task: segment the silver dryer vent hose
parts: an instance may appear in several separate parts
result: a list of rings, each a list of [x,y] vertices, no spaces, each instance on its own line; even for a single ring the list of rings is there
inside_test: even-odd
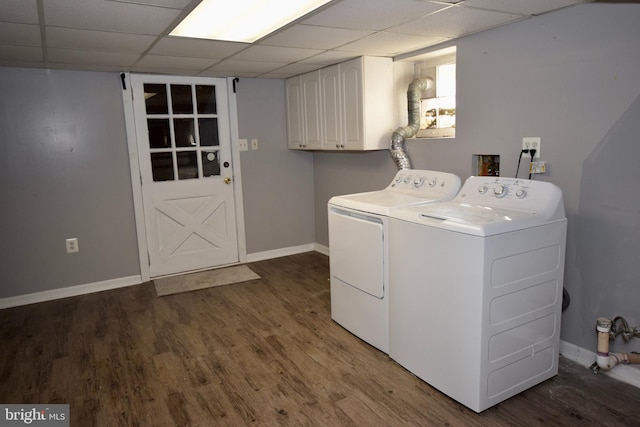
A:
[[[393,133],[391,139],[390,154],[398,169],[398,170],[407,169],[411,169],[411,163],[405,151],[404,143],[406,138],[410,138],[417,134],[420,126],[420,101],[422,92],[432,87],[434,81],[430,78],[419,78],[412,81],[409,86],[407,91],[408,107],[408,114],[409,122],[407,126],[397,128]]]

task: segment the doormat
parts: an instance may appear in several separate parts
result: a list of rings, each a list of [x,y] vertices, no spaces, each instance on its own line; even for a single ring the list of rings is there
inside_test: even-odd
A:
[[[182,275],[163,278],[154,280],[157,296],[163,296],[220,286],[260,279],[260,276],[255,273],[248,267],[244,265],[236,266],[193,273]]]

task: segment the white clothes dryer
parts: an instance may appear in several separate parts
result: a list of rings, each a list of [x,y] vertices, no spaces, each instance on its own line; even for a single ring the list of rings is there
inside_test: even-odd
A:
[[[401,365],[432,386],[475,411],[480,412],[557,374],[558,369],[560,326],[567,221],[565,217],[561,190],[551,183],[508,178],[470,177],[452,201],[392,211],[390,221],[390,332],[389,355]]]
[[[388,354],[388,298],[389,292],[388,269],[388,215],[395,208],[453,199],[460,188],[461,182],[459,177],[449,173],[423,170],[400,170],[384,190],[332,197],[328,203],[328,216],[330,263],[331,314],[333,320],[358,337]]]

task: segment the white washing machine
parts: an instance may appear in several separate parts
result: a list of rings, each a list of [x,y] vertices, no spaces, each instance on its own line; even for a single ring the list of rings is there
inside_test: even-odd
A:
[[[386,353],[388,352],[388,297],[389,293],[388,268],[388,215],[395,208],[452,199],[460,189],[461,179],[450,173],[422,170],[400,170],[384,190],[332,197],[328,202],[331,309],[332,319],[358,337]]]
[[[470,177],[453,201],[396,210],[391,213],[389,233],[390,273],[390,357],[423,380],[477,413],[557,374],[558,368],[561,308],[567,223],[565,216],[561,190],[551,183],[507,178]]]

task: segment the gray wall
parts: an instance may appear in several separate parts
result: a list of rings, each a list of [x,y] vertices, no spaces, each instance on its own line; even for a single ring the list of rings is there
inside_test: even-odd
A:
[[[258,138],[259,147],[257,151],[240,152],[241,162],[247,249],[247,253],[250,254],[314,243],[313,153],[295,151],[287,149],[285,89],[284,79],[240,79],[237,85],[237,94],[239,137],[246,139]]]
[[[0,147],[0,190],[2,209],[0,252],[0,298],[4,298],[140,275],[120,78],[119,74],[54,70],[0,68],[0,128],[4,132]],[[286,122],[284,80],[242,79],[238,85],[237,99],[240,138],[259,138],[260,150],[241,153],[247,250],[248,254],[314,243],[313,154],[291,151],[286,148]],[[65,238],[78,237],[80,253],[66,254]]]
[[[113,73],[91,73],[10,68],[0,68],[0,127],[2,134],[0,145],[1,252],[0,263],[0,298],[131,276],[140,274],[138,259],[133,203],[125,132],[120,77]],[[66,254],[65,238],[78,237],[80,253]]]
[[[637,195],[640,182],[639,102],[640,38],[640,5],[620,4],[585,4],[464,38],[457,42],[457,137],[450,140],[412,140],[406,143],[414,168],[441,170],[458,174],[463,180],[471,176],[472,154],[500,154],[502,176],[514,176],[523,136],[542,137],[542,159],[549,162],[549,173],[535,178],[554,182],[562,188],[569,225],[566,262],[565,286],[571,295],[571,304],[563,316],[562,339],[595,352],[595,319],[600,316],[611,317],[622,314],[632,325],[640,325],[640,288],[638,266],[640,247],[640,199]],[[332,195],[381,188],[387,184],[395,171],[387,152],[362,155],[315,154],[316,242],[327,246],[326,203]],[[627,350],[640,350],[640,338],[622,346],[619,338],[616,345]]]

